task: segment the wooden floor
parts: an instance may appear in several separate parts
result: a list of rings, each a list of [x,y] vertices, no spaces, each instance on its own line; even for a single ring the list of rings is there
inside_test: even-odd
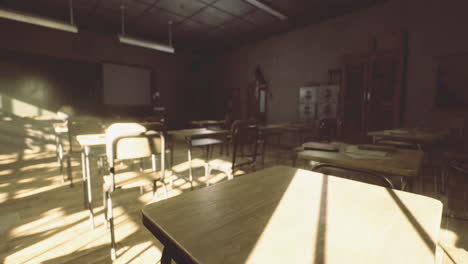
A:
[[[30,144],[31,140],[37,140],[37,136],[23,137],[27,144],[17,144],[21,141],[3,140],[0,152],[0,263],[110,263],[109,246],[110,239],[109,232],[103,225],[102,198],[100,177],[94,177],[93,187],[95,200],[95,230],[90,229],[87,211],[83,208],[83,200],[81,176],[81,168],[79,162],[73,162],[73,174],[76,182],[73,188],[61,181],[52,145],[37,147],[42,144]],[[120,190],[114,195],[115,207],[116,236],[118,243],[118,258],[116,263],[158,263],[161,255],[161,245],[141,224],[140,209],[152,199],[151,192],[145,192],[142,196],[137,188],[127,190]],[[439,245],[443,253],[443,263],[468,263],[468,221],[444,218]],[[176,146],[174,174],[175,184],[170,191],[170,196],[180,195],[181,193],[190,191],[190,185],[184,178],[187,174],[186,149],[180,141]],[[196,188],[203,188],[205,184],[200,150],[195,150],[194,175]],[[269,151],[266,160],[266,166],[281,164],[291,165],[291,160],[286,157],[278,160],[278,151]],[[213,178],[213,182],[227,180],[223,174],[219,173]],[[163,199],[162,188],[159,188],[158,197]],[[42,143],[47,143],[50,138],[44,137]],[[97,175],[95,166],[93,175]],[[213,154],[218,155],[218,149]],[[48,129],[41,132],[46,133]]]

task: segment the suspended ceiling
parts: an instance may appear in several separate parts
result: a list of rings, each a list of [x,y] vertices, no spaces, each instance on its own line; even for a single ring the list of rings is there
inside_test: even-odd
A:
[[[73,0],[75,22],[79,28],[112,34],[120,33],[121,27],[121,14],[120,7],[123,3],[126,7],[126,16],[125,20],[127,34],[134,36],[167,43],[168,37],[168,20],[173,21],[173,33],[175,46],[185,48],[224,48],[243,44],[308,25],[346,14],[376,4],[384,2],[386,0],[262,0],[265,4],[286,15],[288,19],[283,21],[248,3],[243,0]],[[69,20],[69,0],[0,0],[0,7],[5,7],[63,20]]]

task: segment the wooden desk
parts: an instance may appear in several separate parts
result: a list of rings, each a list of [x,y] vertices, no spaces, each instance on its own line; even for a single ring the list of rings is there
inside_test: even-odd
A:
[[[200,127],[200,128],[204,127],[213,126],[219,126],[219,127],[223,126],[226,122],[226,120],[196,120],[194,121],[190,121],[190,124],[195,127]]]
[[[372,136],[374,143],[379,139],[384,139],[400,141],[412,143],[418,145],[421,149],[421,145],[431,145],[436,143],[444,138],[450,134],[449,130],[426,129],[422,128],[399,128],[399,129],[368,132],[367,136]]]
[[[93,207],[92,190],[92,186],[91,182],[92,180],[90,166],[90,160],[89,158],[91,150],[91,147],[102,146],[106,145],[106,134],[89,134],[87,135],[78,135],[76,138],[79,143],[82,147],[82,152],[81,156],[82,164],[83,188],[85,207],[88,208],[91,228],[94,229],[94,218]]]
[[[258,126],[259,130],[264,131],[273,131],[282,130],[288,126],[288,124],[267,124],[265,125],[260,125]]]
[[[257,172],[145,206],[142,210],[142,222],[165,247],[160,264],[170,263],[171,257],[178,263],[318,263],[336,264],[349,263],[371,264],[434,263],[436,246],[441,223],[442,205],[439,201],[431,198],[308,171],[284,166],[277,166]]]
[[[264,136],[273,135],[280,135],[283,133],[288,132],[292,133],[293,137],[293,145],[295,146],[301,144],[304,139],[304,133],[311,133],[315,130],[311,123],[284,123],[282,124],[273,124],[259,125],[259,129]],[[278,145],[280,140],[278,139]]]
[[[360,169],[372,171],[388,175],[401,177],[400,178],[403,187],[406,183],[407,179],[411,181],[418,176],[423,161],[424,155],[423,151],[396,149],[392,152],[388,152],[388,156],[380,159],[378,158],[366,158],[364,157],[356,158],[345,152],[346,147],[351,145],[349,144],[341,143],[339,152],[332,152],[313,150],[307,150],[298,152],[298,158],[307,160],[311,160],[323,163],[341,166],[353,169]]]
[[[192,147],[208,147],[214,145],[221,144],[225,141],[221,139],[213,138],[214,137],[219,137],[228,134],[229,132],[228,130],[220,129],[194,128],[196,129],[168,130],[167,134],[184,139],[187,146],[188,159],[189,163],[189,178],[191,185],[193,180],[192,169]],[[207,148],[207,156],[209,150]],[[172,181],[171,184],[172,187]]]

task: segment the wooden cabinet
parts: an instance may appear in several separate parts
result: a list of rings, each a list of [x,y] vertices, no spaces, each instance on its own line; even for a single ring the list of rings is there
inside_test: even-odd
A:
[[[377,54],[372,56],[370,62],[367,92],[367,96],[365,100],[366,107],[365,112],[365,132],[369,131],[386,129],[400,127],[401,123],[403,82],[404,73],[403,56],[395,53],[389,53],[385,54]]]
[[[339,135],[340,139],[349,142],[360,142],[362,139],[362,135],[364,127],[365,100],[365,96],[367,95],[367,78],[369,65],[366,57],[356,56],[358,57],[350,57],[345,59],[345,63],[343,71],[344,76],[343,88],[341,89],[339,123]]]
[[[366,135],[368,131],[388,129],[402,126],[402,105],[405,71],[405,45],[399,45],[391,47],[382,44],[385,48],[364,54],[347,56],[344,58],[343,75],[343,88],[340,97],[340,126],[339,133],[341,140],[354,143],[361,143],[367,140]],[[397,43],[396,38],[392,38],[393,43]],[[404,41],[403,34],[401,40]]]

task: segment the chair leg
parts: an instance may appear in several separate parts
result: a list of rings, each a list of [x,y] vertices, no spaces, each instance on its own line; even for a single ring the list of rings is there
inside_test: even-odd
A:
[[[169,176],[169,185],[172,190],[173,187],[173,179],[172,170]]]
[[[261,161],[263,170],[265,167],[265,153],[266,145],[265,147],[266,142],[265,141],[262,145],[262,154]]]
[[[162,184],[164,189],[165,195],[165,199],[169,198],[168,197],[168,191],[166,185],[164,181],[164,178],[162,178],[161,181]]]
[[[144,161],[145,160],[141,159],[139,161],[139,170],[141,173],[144,169]]]
[[[62,183],[66,182],[65,181],[64,171],[63,162],[63,148],[61,144],[57,144],[57,160],[59,164],[59,170],[62,177]]]
[[[191,149],[190,145],[188,149],[188,153],[189,169],[189,179],[191,186],[191,188],[193,188],[192,181],[193,183],[192,168],[192,160],[191,153]]]
[[[68,179],[70,182],[70,187],[73,187],[73,180],[72,171],[71,162],[71,158],[69,155],[67,158],[67,165]]]
[[[157,180],[154,180],[153,182],[152,189],[152,193],[153,197],[152,200],[153,202],[157,200]]]
[[[101,156],[101,157],[98,158],[98,174],[100,175],[104,175],[105,173],[105,160],[104,160],[105,158]]]
[[[108,198],[107,196],[108,204],[108,214],[110,227],[111,243],[111,259],[113,260],[117,259],[115,238],[114,225],[113,207],[112,202],[111,193],[108,193]]]
[[[59,166],[59,172],[62,178],[62,183],[65,183],[65,177],[64,170],[63,161],[60,157],[58,160]]]
[[[206,182],[206,186],[209,186],[210,185],[211,173],[211,167],[207,164],[205,164],[205,174]]]
[[[105,186],[104,188],[103,186],[103,202],[104,220],[106,229],[110,228],[109,227],[108,218],[108,205],[107,207],[108,199],[108,193]]]
[[[82,151],[81,156],[82,171],[83,187],[83,191],[84,199],[83,197],[84,204],[84,208],[87,209],[88,209],[88,201],[87,186],[87,182],[85,160],[85,155]]]
[[[171,170],[174,165],[174,142],[171,142],[170,150],[170,154],[171,158],[170,156],[171,162],[170,160]]]
[[[228,180],[232,180],[233,178],[233,172],[230,170],[229,170],[225,172],[228,178]]]
[[[210,147],[209,145],[205,147],[206,154],[205,158],[206,156],[206,160],[208,160],[209,159]]]

